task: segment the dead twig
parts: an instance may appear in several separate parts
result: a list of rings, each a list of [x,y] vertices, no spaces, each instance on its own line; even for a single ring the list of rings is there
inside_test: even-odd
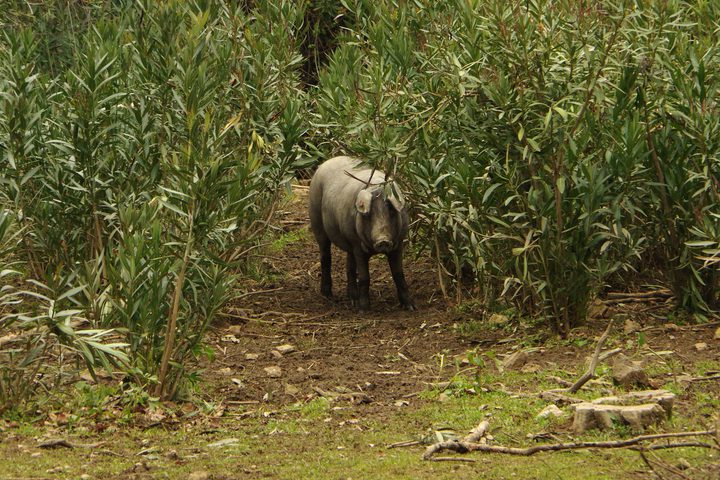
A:
[[[675,467],[664,461],[656,455],[654,453],[653,455],[656,465],[661,467],[665,470],[673,474],[682,479],[689,480],[693,480],[686,475],[679,469]],[[663,478],[667,478],[667,476],[663,476]],[[652,453],[651,451],[647,453]]]
[[[449,450],[461,453],[476,451],[492,453],[498,453],[522,456],[530,456],[540,452],[573,450],[597,448],[599,449],[624,448],[636,446],[646,441],[670,438],[697,436],[712,436],[718,433],[714,430],[709,431],[680,432],[664,434],[642,435],[624,440],[547,444],[524,448],[482,444],[460,441],[445,441],[429,446],[423,455],[423,460],[430,460],[433,454],[442,450]],[[670,443],[662,446],[666,448],[678,448],[688,446],[684,443],[678,443],[673,447]],[[699,446],[705,448],[716,448],[711,445],[693,441],[693,446]]]
[[[71,449],[76,448],[83,448],[92,449],[97,448],[106,444],[108,442],[100,442],[92,444],[78,444],[72,443],[65,439],[52,439],[39,443],[38,448],[46,449],[65,448]]]
[[[689,382],[699,382],[703,381],[720,380],[720,374],[716,374],[718,375],[711,375],[703,377],[694,377],[686,380]]]
[[[604,332],[598,341],[588,369],[572,386],[567,389],[567,393],[575,393],[587,382],[595,377],[595,372],[599,359],[602,347],[609,334],[615,320],[611,318]]]
[[[605,295],[608,299],[639,298],[656,298],[658,297],[667,298],[672,296],[672,292],[669,290],[654,290],[650,292],[609,292]]]
[[[660,480],[664,479],[663,478],[655,469],[645,454],[644,449],[639,449],[639,453],[641,458],[646,465],[655,476],[657,478]]]
[[[122,458],[127,458],[127,456],[113,451],[111,450],[103,449],[95,452],[92,454],[100,454],[104,455],[117,457]]]
[[[616,349],[609,350],[602,353],[599,357],[598,361],[601,362],[606,360],[622,352],[622,348],[614,348]]]
[[[405,447],[417,445],[421,444],[421,442],[417,440],[412,440],[410,441],[404,441],[398,442],[391,444],[386,447],[388,449]]]
[[[266,293],[269,293],[277,291],[282,289],[284,287],[278,287],[271,289],[261,290],[246,292],[235,297],[234,300],[237,300],[245,298],[249,296]]]
[[[435,462],[441,462],[445,461],[450,462],[457,462],[474,463],[477,461],[474,459],[465,458],[457,457],[434,457],[426,459],[427,460]]]
[[[713,449],[718,449],[715,446],[708,443],[702,442],[676,442],[678,443],[659,444],[647,446],[639,447],[630,447],[630,449],[637,450],[652,450],[650,451],[659,450],[670,449],[674,448],[693,447]]]
[[[346,170],[344,172],[346,175],[360,182],[365,184],[366,189],[371,186],[384,185],[390,182],[384,181],[377,183],[372,183],[372,179],[376,171],[376,167],[373,167],[370,174],[369,179],[366,181],[359,178],[352,174]]]
[[[566,395],[562,393],[568,391],[565,389],[555,389],[542,392],[538,395],[541,399],[549,401],[555,404],[575,404],[584,402],[584,400]]]
[[[422,457],[425,460],[430,460],[436,452],[443,450],[450,450],[462,453],[470,451],[470,445],[477,445],[481,438],[484,437],[489,427],[489,422],[484,420],[471,430],[467,436],[460,440],[455,439],[439,442],[432,445],[428,446]]]

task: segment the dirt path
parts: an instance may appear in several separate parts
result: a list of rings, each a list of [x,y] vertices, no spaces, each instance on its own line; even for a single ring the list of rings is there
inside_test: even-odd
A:
[[[281,223],[289,231],[299,232],[299,238],[263,260],[277,280],[245,285],[247,292],[228,309],[224,321],[215,331],[215,342],[220,355],[213,376],[229,400],[241,401],[267,399],[274,403],[295,402],[323,392],[353,392],[355,402],[378,404],[391,403],[426,389],[428,384],[439,380],[442,358],[461,354],[470,347],[469,341],[454,334],[452,320],[436,287],[435,272],[427,259],[406,258],[406,270],[411,290],[417,301],[418,311],[408,312],[399,307],[393,282],[384,257],[374,257],[371,262],[371,293],[372,311],[362,316],[353,310],[345,296],[345,254],[333,249],[334,302],[319,295],[319,259],[312,235],[307,230],[306,189],[298,189],[293,200],[282,213]],[[292,353],[279,354],[276,347],[289,344],[296,348]],[[269,367],[280,367],[281,373],[275,378],[264,370]],[[231,382],[228,377],[242,376],[241,388]]]

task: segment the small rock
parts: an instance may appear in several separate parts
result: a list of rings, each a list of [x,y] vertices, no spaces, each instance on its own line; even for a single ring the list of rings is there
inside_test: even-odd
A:
[[[564,415],[561,409],[556,406],[557,405],[552,404],[544,408],[536,417],[537,420],[542,419],[550,417],[561,417]]]
[[[641,361],[633,361],[623,354],[619,354],[615,358],[612,364],[612,375],[614,382],[627,388],[631,388],[637,385],[640,386],[649,386],[650,384],[649,379],[646,372],[645,372]]]
[[[588,315],[590,318],[597,319],[606,318],[609,310],[608,306],[604,304],[601,300],[597,299],[588,307]]]
[[[501,314],[496,313],[492,314],[488,320],[489,324],[497,326],[501,326],[507,324],[509,320],[508,316]]]
[[[535,373],[541,370],[542,368],[539,364],[535,363],[528,363],[521,368],[521,372],[526,373]]]
[[[209,480],[211,477],[209,473],[205,471],[197,471],[189,474],[188,479],[189,480]]]
[[[228,367],[225,367],[218,370],[218,373],[228,376],[233,374],[233,370],[232,369]]]
[[[210,448],[217,448],[235,444],[236,444],[240,441],[236,438],[229,438],[221,440],[208,444],[207,447]]]
[[[704,342],[699,342],[694,345],[694,347],[698,352],[707,350],[708,348],[708,344]]]
[[[689,462],[689,461],[684,458],[680,457],[677,462],[676,467],[681,470],[687,470],[692,468],[692,466]]]
[[[283,357],[282,353],[276,350],[272,350],[271,352],[272,356],[278,359]]]
[[[268,366],[270,367],[265,367],[264,370],[266,373],[270,378],[278,378],[282,376],[282,369],[278,366]]]
[[[720,327],[718,327],[715,332],[714,337],[715,340],[720,340]]]
[[[529,357],[527,353],[521,350],[514,353],[505,358],[502,362],[503,368],[508,369],[515,369],[520,368],[527,362]]]
[[[227,329],[227,333],[231,335],[237,336],[241,336],[243,332],[244,327],[240,325],[232,325]]]
[[[260,354],[254,353],[246,353],[245,355],[245,359],[251,361],[257,360],[260,356]]]
[[[299,394],[300,390],[299,388],[291,384],[285,384],[285,394],[290,396],[294,396]]]
[[[627,319],[624,324],[624,331],[625,335],[629,335],[636,332],[640,331],[642,327],[639,323],[633,320],[629,319]]]
[[[285,355],[293,352],[297,350],[296,349],[293,345],[289,344],[285,344],[276,347],[276,350],[282,354]]]

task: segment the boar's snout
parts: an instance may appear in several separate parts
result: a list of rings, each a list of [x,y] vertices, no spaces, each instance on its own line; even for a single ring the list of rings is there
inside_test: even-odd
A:
[[[374,250],[381,253],[387,253],[391,251],[393,244],[388,238],[383,238],[376,241],[373,246]]]

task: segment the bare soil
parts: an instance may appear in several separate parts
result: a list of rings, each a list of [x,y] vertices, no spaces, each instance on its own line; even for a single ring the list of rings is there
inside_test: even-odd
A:
[[[391,414],[394,403],[425,390],[431,385],[448,378],[458,371],[468,350],[491,351],[499,357],[527,345],[530,337],[537,347],[530,355],[530,361],[540,367],[580,374],[584,371],[586,359],[611,316],[632,319],[640,324],[643,341],[663,361],[669,358],[663,351],[670,351],[684,372],[690,372],[701,362],[720,360],[720,341],[712,339],[717,324],[680,326],[668,321],[669,303],[647,302],[611,305],[601,318],[589,320],[586,326],[573,330],[570,341],[559,341],[548,328],[516,322],[497,328],[481,328],[476,331],[460,328],[464,323],[482,320],[482,312],[461,313],[446,302],[438,286],[436,269],[428,258],[405,258],[406,276],[419,310],[412,312],[403,311],[397,302],[395,289],[384,257],[374,257],[371,262],[371,313],[360,316],[350,305],[345,294],[345,253],[333,250],[334,301],[326,299],[319,294],[319,255],[312,235],[305,231],[304,235],[263,259],[273,281],[244,283],[240,297],[226,310],[210,341],[216,345],[217,358],[208,368],[205,377],[214,393],[231,402],[268,402],[279,406],[306,400],[328,392],[348,394],[348,400],[365,406],[365,413]],[[286,232],[307,229],[306,188],[298,187],[292,200],[280,214],[279,224]],[[613,346],[634,347],[639,334],[624,335],[623,320],[616,322]],[[276,347],[290,344],[296,349],[290,353],[279,353]],[[273,376],[267,372],[267,367],[279,367],[281,371]],[[655,378],[653,383],[661,387],[668,378]],[[707,343],[707,349],[698,350],[697,343]]]

